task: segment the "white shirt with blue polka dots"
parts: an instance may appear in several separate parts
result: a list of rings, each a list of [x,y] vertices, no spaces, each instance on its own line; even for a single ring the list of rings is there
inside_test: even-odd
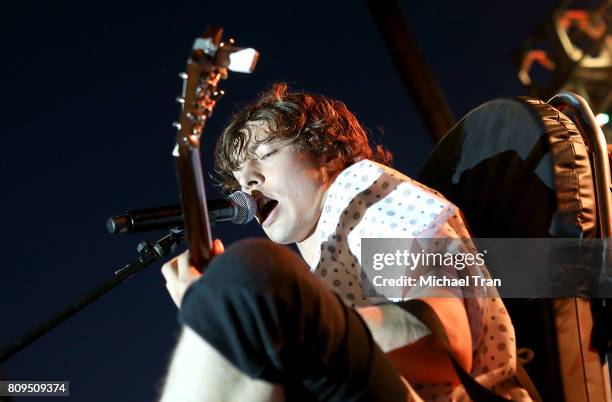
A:
[[[310,269],[331,289],[339,294],[347,304],[355,306],[364,306],[379,302],[380,298],[369,298],[360,286],[361,267],[361,238],[400,238],[469,237],[455,206],[439,194],[404,175],[390,168],[368,160],[363,160],[345,169],[336,179],[328,190],[316,231],[320,242]]]
[[[380,298],[366,296],[372,293],[366,287],[368,283],[361,269],[361,238],[471,238],[458,208],[436,192],[393,169],[369,160],[363,160],[350,166],[340,173],[327,191],[322,212],[315,233],[320,238],[315,257],[309,264],[312,272],[331,290],[337,293],[347,305],[355,307],[366,306],[381,302]],[[465,298],[464,302],[469,319],[473,348],[473,365],[471,373],[480,383],[497,393],[515,401],[531,401],[528,395],[515,381],[516,365],[516,346],[514,340],[514,329],[501,299],[495,293],[483,298]],[[413,400],[441,401],[470,401],[462,386],[452,388],[450,384],[412,384]]]

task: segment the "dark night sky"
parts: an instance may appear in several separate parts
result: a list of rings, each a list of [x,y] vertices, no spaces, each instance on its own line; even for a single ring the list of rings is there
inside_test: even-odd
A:
[[[180,1],[161,3],[55,1],[4,6],[0,13],[2,105],[1,115],[3,154],[0,160],[3,224],[0,287],[0,346],[9,342],[108,277],[136,257],[135,246],[142,239],[158,239],[163,233],[114,237],[105,232],[105,219],[124,210],[175,203],[179,200],[171,151],[176,133],[170,125],[179,112],[174,99],[181,89],[177,73],[182,70],[193,39],[209,24],[219,24],[242,45],[257,47],[263,55],[255,75],[234,74],[222,85],[227,93],[207,128],[202,152],[209,156],[219,131],[237,105],[249,100],[274,81],[286,80],[297,87],[342,99],[395,155],[395,167],[414,176],[433,146],[392,63],[364,1],[325,1],[296,2],[212,2]],[[152,401],[172,347],[177,327],[175,307],[166,293],[158,262],[116,289],[1,366],[4,380],[70,380],[71,400],[92,402],[121,401]],[[457,118],[488,99],[525,94],[517,79],[509,54],[552,8],[554,1],[478,1],[467,2],[449,1],[405,1],[404,13]],[[263,235],[254,224],[245,227],[219,226],[213,233],[227,244],[246,236]],[[208,156],[204,166],[212,167]]]

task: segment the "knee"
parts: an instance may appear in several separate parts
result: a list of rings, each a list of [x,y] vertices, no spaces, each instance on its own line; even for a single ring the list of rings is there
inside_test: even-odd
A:
[[[214,281],[220,286],[228,285],[232,287],[246,288],[261,291],[268,291],[275,288],[280,284],[286,284],[295,278],[295,273],[305,265],[297,255],[286,247],[278,245],[268,240],[262,239],[246,239],[233,244],[222,254],[214,258],[202,277],[203,281]]]

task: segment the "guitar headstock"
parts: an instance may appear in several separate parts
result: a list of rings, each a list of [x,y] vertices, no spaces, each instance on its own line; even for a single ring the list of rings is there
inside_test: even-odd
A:
[[[182,73],[183,83],[182,96],[177,99],[182,105],[179,121],[174,124],[178,129],[176,145],[173,154],[176,160],[185,230],[191,264],[199,270],[203,269],[212,257],[212,245],[203,174],[200,155],[200,137],[207,119],[211,116],[216,102],[224,93],[218,88],[220,80],[228,77],[228,71],[253,72],[259,54],[253,49],[235,48],[233,40],[221,41],[223,30],[219,27],[212,27],[194,42],[192,53],[188,59],[186,73]]]
[[[227,79],[228,71],[250,73],[254,71],[259,55],[255,49],[249,48],[241,48],[234,46],[234,40],[230,39],[226,42],[222,42],[223,29],[219,27],[209,27],[202,36],[195,40],[192,53],[188,59],[186,72],[179,75],[183,80],[182,96],[176,99],[183,106],[178,122],[173,123],[178,128],[177,141],[173,154],[179,156],[181,149],[187,147],[192,150],[199,147],[199,140],[206,122],[212,113],[217,100],[225,93],[217,88],[221,79]]]

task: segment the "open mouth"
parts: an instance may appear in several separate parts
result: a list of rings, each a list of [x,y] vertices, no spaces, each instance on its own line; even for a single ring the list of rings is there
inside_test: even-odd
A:
[[[278,204],[278,200],[271,199],[264,196],[258,200],[257,205],[257,217],[260,223],[263,223]]]

